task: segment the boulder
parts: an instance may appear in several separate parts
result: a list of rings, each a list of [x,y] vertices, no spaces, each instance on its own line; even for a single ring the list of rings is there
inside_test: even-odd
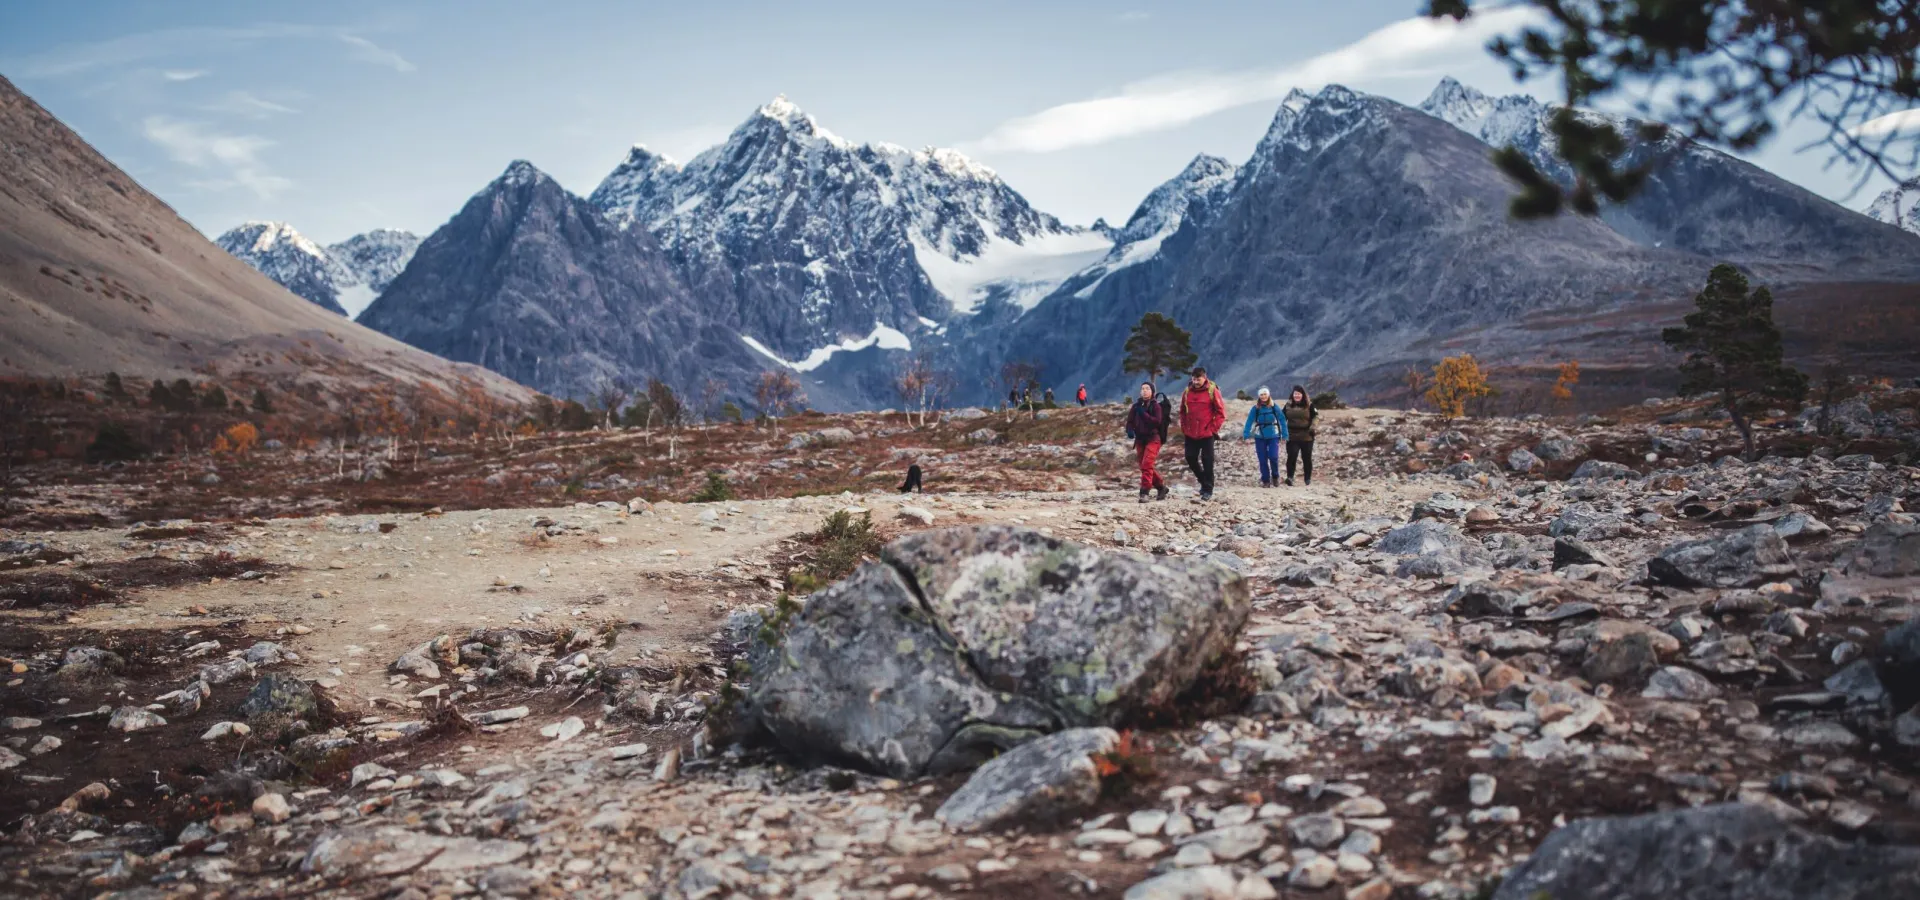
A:
[[[1858,542],[1848,549],[1841,561],[1841,569],[1849,576],[1862,577],[1895,578],[1920,575],[1920,524],[1905,524],[1882,522],[1870,527]]]
[[[1570,537],[1588,540],[1603,540],[1621,536],[1626,524],[1621,517],[1582,506],[1576,506],[1566,510],[1549,524],[1548,533],[1555,537]]]
[[[1401,577],[1436,577],[1455,573],[1469,567],[1491,567],[1492,557],[1479,541],[1461,532],[1457,527],[1431,519],[1422,519],[1389,531],[1375,544],[1375,548],[1386,553],[1406,557],[1395,572]]]
[[[1110,728],[1074,728],[1032,740],[985,764],[937,810],[934,817],[955,831],[974,831],[1013,821],[1055,820],[1091,806],[1099,800],[1101,780],[1093,755],[1113,751],[1120,736]]]
[[[1818,519],[1803,512],[1792,512],[1772,522],[1773,529],[1790,543],[1797,543],[1814,541],[1832,533],[1832,528]]]
[[[1634,816],[1584,819],[1555,830],[1523,863],[1511,871],[1493,895],[1493,900],[1532,900],[1541,896],[1561,900],[1674,900],[1678,898],[1739,898],[1743,900],[1843,900],[1920,896],[1920,848],[1842,842],[1791,826],[1763,806],[1728,804]]]
[[[292,675],[274,673],[259,679],[239,706],[240,715],[251,722],[262,720],[273,720],[284,722],[309,719],[319,712],[318,700],[311,686],[306,682]]]
[[[1564,438],[1550,438],[1542,441],[1533,448],[1532,454],[1542,460],[1555,461],[1564,461],[1584,458],[1589,452],[1588,447],[1582,443]]]
[[[896,540],[848,579],[813,595],[781,634],[759,634],[748,656],[755,680],[749,696],[756,717],[784,747],[803,758],[834,761],[900,777],[971,768],[992,754],[1064,726],[1110,725],[1142,710],[1169,703],[1190,685],[1203,666],[1230,649],[1251,610],[1248,587],[1241,577],[1214,563],[1107,552],[1014,527],[979,525],[922,532]]]
[[[1414,505],[1410,519],[1415,521],[1428,518],[1454,521],[1461,520],[1476,505],[1472,502],[1461,499],[1450,493],[1439,493]]]
[[[1528,474],[1541,467],[1544,463],[1540,457],[1524,448],[1517,448],[1508,455],[1507,462],[1508,468],[1512,471],[1519,474]]]
[[[79,646],[70,648],[63,655],[61,666],[54,672],[57,679],[67,682],[82,682],[111,677],[123,671],[125,667],[125,660],[117,654],[94,647]]]
[[[1768,525],[1758,524],[1720,536],[1670,545],[1648,561],[1648,573],[1655,581],[1683,588],[1731,588],[1748,587],[1792,576],[1796,571],[1784,539]]]
[[[1631,479],[1637,476],[1633,470],[1623,465],[1606,461],[1589,459],[1581,463],[1569,477],[1569,481],[1590,481]]]
[[[1554,539],[1552,568],[1557,570],[1576,565],[1596,565],[1608,567],[1617,567],[1617,563],[1609,556],[1591,547],[1577,538],[1564,536]]]
[[[964,435],[964,441],[969,444],[982,445],[991,445],[1003,442],[1004,438],[997,432],[989,428],[982,428]]]

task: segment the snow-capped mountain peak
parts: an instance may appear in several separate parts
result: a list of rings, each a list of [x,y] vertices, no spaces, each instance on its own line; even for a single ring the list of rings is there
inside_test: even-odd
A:
[[[404,269],[421,239],[404,231],[377,229],[324,248],[283,222],[250,221],[219,236],[214,243],[289,290],[337,314],[350,315],[362,310]]]
[[[1468,130],[1463,123],[1479,122],[1494,111],[1494,100],[1477,89],[1467,86],[1450,76],[1445,76],[1418,108],[1424,112]]]
[[[679,167],[638,147],[591,194],[591,201],[624,227],[643,226],[657,237],[693,282],[705,271],[747,273],[728,280],[738,328],[768,350],[792,359],[872,333],[877,324],[911,334],[997,297],[1024,308],[1069,275],[1106,252],[1111,243],[1104,234],[1072,227],[1034,209],[990,168],[955,150],[931,147],[919,150],[882,142],[855,144],[832,133],[783,96],[759,108],[721,143]]]
[[[1883,222],[1897,226],[1911,232],[1920,233],[1920,176],[1916,176],[1880,194],[1865,211],[1866,215]]]
[[[1447,122],[1497,148],[1553,139],[1541,127],[1541,122],[1553,108],[1528,95],[1511,95],[1495,98],[1446,76],[1418,108],[1423,112]]]
[[[527,160],[517,159],[512,161],[495,182],[493,186],[512,187],[553,180],[549,176]]]

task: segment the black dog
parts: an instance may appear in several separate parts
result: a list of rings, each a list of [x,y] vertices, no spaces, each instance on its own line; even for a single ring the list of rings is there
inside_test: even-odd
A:
[[[922,473],[920,467],[916,464],[912,464],[908,470],[905,482],[899,491],[903,493],[908,493],[916,491],[924,492],[922,485]]]

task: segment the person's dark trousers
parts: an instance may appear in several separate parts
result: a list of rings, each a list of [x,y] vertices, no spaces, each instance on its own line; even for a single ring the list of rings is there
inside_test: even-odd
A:
[[[1296,460],[1300,463],[1302,472],[1307,483],[1310,484],[1313,470],[1313,441],[1288,440],[1287,445],[1287,459],[1286,466],[1288,483],[1292,482],[1296,468]]]
[[[1214,488],[1214,446],[1217,438],[1184,438],[1186,464],[1198,482],[1202,495],[1211,495]]]
[[[1264,485],[1279,481],[1279,451],[1281,440],[1277,437],[1272,438],[1255,438],[1255,448],[1259,464],[1261,483]]]

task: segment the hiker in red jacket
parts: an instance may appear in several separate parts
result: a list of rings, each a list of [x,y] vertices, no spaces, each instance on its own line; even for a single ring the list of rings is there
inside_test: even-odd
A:
[[[1209,380],[1204,367],[1196,367],[1181,401],[1181,425],[1184,441],[1186,463],[1200,485],[1199,500],[1211,501],[1214,487],[1214,443],[1227,418],[1223,398],[1217,386]]]
[[[1133,444],[1141,475],[1139,502],[1148,503],[1150,490],[1158,490],[1158,499],[1165,500],[1169,489],[1156,468],[1157,457],[1165,437],[1165,408],[1156,401],[1154,386],[1149,382],[1141,385],[1138,399],[1129,410],[1126,426],[1127,435]]]
[[[1084,407],[1087,405],[1088,394],[1085,384],[1080,384],[1076,394],[1076,399],[1079,406]]]

